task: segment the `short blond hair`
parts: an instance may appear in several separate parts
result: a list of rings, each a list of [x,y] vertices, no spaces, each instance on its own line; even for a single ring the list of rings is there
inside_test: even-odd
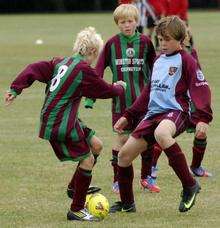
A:
[[[100,52],[103,46],[103,40],[100,34],[97,33],[95,28],[93,27],[86,27],[86,28],[82,30],[78,33],[75,41],[73,47],[73,52],[81,54],[83,56],[88,56],[92,49],[94,49],[98,51],[96,52]]]
[[[155,30],[158,37],[158,35],[160,35],[164,38],[168,37],[169,36],[178,41],[182,41],[185,39],[186,35],[186,27],[184,22],[177,16],[172,16],[168,17],[165,17],[160,20],[157,25]]]
[[[137,8],[137,7],[132,4],[122,4],[120,5],[114,10],[113,15],[115,23],[118,24],[118,20],[121,19],[126,19],[132,17],[134,18],[137,23],[139,20],[139,12]]]

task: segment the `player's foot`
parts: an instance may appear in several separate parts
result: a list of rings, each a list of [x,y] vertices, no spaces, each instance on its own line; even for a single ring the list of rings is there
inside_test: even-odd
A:
[[[191,207],[195,204],[196,196],[199,192],[201,188],[198,182],[196,180],[196,184],[193,186],[189,188],[184,188],[181,194],[182,199],[181,200],[179,207],[179,211],[181,212],[185,212],[189,210],[190,210]]]
[[[206,170],[201,166],[197,168],[190,167],[190,169],[192,173],[193,174],[198,177],[212,177],[212,173],[211,173]]]
[[[102,189],[96,186],[90,186],[87,191],[87,195],[90,194],[96,193],[100,191]],[[71,189],[68,185],[67,192],[68,197],[72,199],[73,198],[74,190],[72,187]]]
[[[87,209],[85,208],[83,209],[82,209],[76,212],[74,212],[70,210],[68,211],[67,216],[67,220],[71,220],[86,221],[101,221],[96,217],[95,217],[89,213]]]
[[[136,212],[136,210],[135,203],[130,204],[126,205],[124,204],[120,201],[116,202],[115,201],[114,205],[111,206],[109,212],[109,213],[122,212]]]
[[[117,194],[119,194],[119,186],[118,181],[117,181],[113,183],[112,187],[112,191]]]
[[[140,183],[143,188],[148,190],[153,193],[158,193],[160,192],[160,188],[156,185],[156,179],[151,177],[151,176],[146,177],[148,178],[142,179],[141,178]]]

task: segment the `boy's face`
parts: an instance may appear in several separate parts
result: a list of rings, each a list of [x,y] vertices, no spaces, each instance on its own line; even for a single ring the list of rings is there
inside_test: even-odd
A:
[[[134,34],[135,32],[136,26],[137,28],[137,23],[135,19],[133,17],[129,17],[127,18],[121,18],[118,20],[118,24],[117,24],[119,29],[123,35],[124,34],[126,36],[130,36]]]
[[[181,42],[176,40],[170,36],[169,35],[164,37],[160,35],[158,35],[158,38],[160,46],[160,50],[165,54],[170,54],[174,53],[174,52],[182,49],[181,46]]]

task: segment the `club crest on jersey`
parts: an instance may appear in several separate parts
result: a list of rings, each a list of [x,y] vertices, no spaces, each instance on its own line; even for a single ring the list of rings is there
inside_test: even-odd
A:
[[[176,67],[170,67],[169,70],[168,74],[169,72],[169,76],[173,76],[177,71],[178,68]]]
[[[200,81],[204,81],[205,78],[201,70],[197,70],[196,75],[197,73],[197,79]]]
[[[132,58],[133,58],[135,54],[135,50],[132,48],[128,48],[127,47],[126,52],[127,57]]]

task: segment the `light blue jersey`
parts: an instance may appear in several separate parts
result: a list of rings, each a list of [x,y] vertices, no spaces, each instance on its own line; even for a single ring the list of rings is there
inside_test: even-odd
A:
[[[155,61],[152,74],[151,82],[151,86],[150,97],[148,105],[148,111],[145,117],[146,118],[150,117],[156,114],[167,112],[169,110],[179,110],[183,111],[183,110],[179,103],[176,99],[177,94],[176,87],[182,76],[182,58],[179,52],[175,55],[167,56],[163,54]]]

